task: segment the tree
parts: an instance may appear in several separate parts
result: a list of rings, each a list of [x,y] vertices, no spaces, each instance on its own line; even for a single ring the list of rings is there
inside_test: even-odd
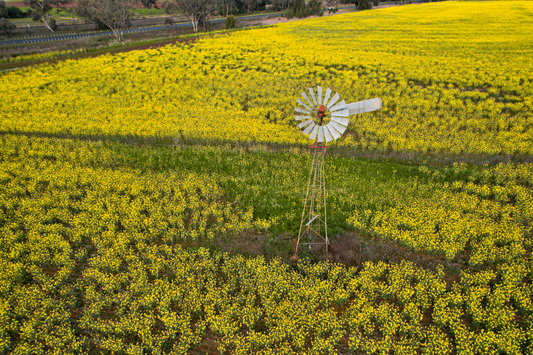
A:
[[[66,11],[71,19],[73,25],[75,26],[77,32],[79,30],[79,26],[78,28],[79,22],[79,18],[77,13],[77,9],[73,7],[69,8],[67,8]]]
[[[294,1],[292,0],[267,0],[267,3],[273,5],[275,10],[282,10],[286,8],[288,9],[289,7],[293,5]]]
[[[295,0],[293,5],[285,15],[286,15],[287,19],[289,19],[293,17],[297,17],[300,18],[305,17],[304,13],[305,9],[305,1],[303,0]]]
[[[314,0],[309,1],[306,5],[305,0],[295,0],[294,5],[287,11],[286,16],[288,18],[296,17],[301,18],[306,17],[312,15],[317,15],[322,16],[322,2]]]
[[[165,11],[170,14],[177,12],[179,12],[186,16],[191,22],[193,27],[193,31],[196,32],[198,31],[198,23],[201,21],[205,22],[208,18],[212,10],[213,10],[214,2],[213,0],[174,0],[174,3],[167,3],[165,7]]]
[[[149,13],[151,14],[152,7],[158,9],[159,9],[158,5],[157,4],[157,0],[140,0],[142,6],[149,9]]]
[[[68,4],[72,2],[72,0],[24,0],[24,4],[28,6],[32,9],[32,21],[39,22],[43,23],[46,28],[51,31],[54,32],[57,27],[52,17],[51,12],[55,8],[64,8]]]
[[[8,18],[8,11],[6,7],[5,2],[4,0],[0,0],[0,19],[3,18]]]
[[[323,14],[322,5],[322,1],[312,0],[308,2],[307,6],[309,10],[310,15],[317,15],[322,16]]]
[[[234,0],[221,0],[221,4],[222,4],[225,11],[224,12],[224,16],[228,17],[231,13],[231,10],[234,4]]]
[[[126,28],[129,27],[132,14],[132,9],[134,0],[79,0],[78,3],[77,12],[80,17],[85,18],[94,22],[102,24],[111,30],[118,42],[123,42],[123,33]]]
[[[1,18],[0,21],[0,33],[4,35],[11,35],[13,30],[17,27],[11,23],[8,19],[4,18]]]
[[[254,8],[260,3],[260,0],[243,0],[244,5],[246,6],[246,10],[249,12]]]
[[[7,18],[13,19],[18,18],[24,18],[28,17],[28,14],[20,9],[19,7],[13,5],[11,6],[6,8],[7,12]],[[32,11],[30,8],[27,12],[30,13],[30,17],[32,12]]]

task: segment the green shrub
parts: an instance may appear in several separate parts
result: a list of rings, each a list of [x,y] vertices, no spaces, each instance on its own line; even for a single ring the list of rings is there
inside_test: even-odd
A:
[[[16,27],[15,25],[11,24],[11,22],[7,19],[4,18],[0,19],[0,34],[7,35],[13,34],[12,33],[12,32]]]
[[[22,10],[16,6],[12,5],[13,6],[7,7],[7,11],[8,17],[12,19],[17,18],[23,18],[27,17],[26,13]]]
[[[372,5],[369,0],[359,0],[357,8],[359,10],[367,10],[372,8]]]
[[[226,17],[225,25],[226,29],[231,29],[235,28],[237,18],[233,15],[230,15]]]
[[[172,18],[168,17],[164,20],[166,21],[164,22],[166,26],[171,27],[175,26],[174,25],[174,20]]]

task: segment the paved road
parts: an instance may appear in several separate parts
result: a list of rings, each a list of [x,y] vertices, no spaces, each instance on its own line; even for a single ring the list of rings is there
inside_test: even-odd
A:
[[[85,34],[67,35],[43,38],[33,38],[13,40],[4,41],[0,41],[0,45],[4,45],[26,43],[31,43],[52,41],[56,41],[98,36],[113,35],[111,31],[107,32],[102,32]],[[166,26],[159,26],[144,28],[129,29],[124,31],[124,33],[131,33],[148,31],[166,29],[169,27],[165,25]],[[244,20],[261,18],[273,16],[278,16],[282,14],[282,12],[277,13],[273,13],[260,15],[256,15],[236,18],[239,20]],[[190,23],[184,23],[176,24],[175,26],[180,28],[185,27],[190,27],[193,25],[189,22]],[[220,19],[210,20],[209,23],[216,23],[225,22],[225,17]]]
[[[43,42],[52,41],[56,41],[98,36],[113,35],[111,31],[107,32],[103,32],[84,34],[67,35],[43,38],[33,38],[13,40],[4,41],[0,41],[0,45]],[[278,13],[273,13],[240,17],[237,18],[237,21],[241,20],[245,20],[279,16],[285,12],[276,12]],[[169,26],[154,26],[156,27],[140,28],[125,30],[124,33],[131,33],[148,31],[155,30],[167,29]],[[190,27],[193,25],[189,22],[190,23],[183,23],[177,24],[174,26],[182,28],[185,27]],[[225,22],[225,17],[220,19],[210,20],[209,23],[216,23]],[[343,9],[352,7],[354,6],[344,7],[338,9]]]

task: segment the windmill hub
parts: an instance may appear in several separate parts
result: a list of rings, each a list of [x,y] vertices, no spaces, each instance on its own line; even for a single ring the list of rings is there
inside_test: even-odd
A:
[[[324,105],[320,105],[320,106],[317,113],[316,112],[317,118],[316,122],[314,119],[315,123],[321,126],[325,124],[329,123],[330,119],[329,114],[326,113],[326,108]]]

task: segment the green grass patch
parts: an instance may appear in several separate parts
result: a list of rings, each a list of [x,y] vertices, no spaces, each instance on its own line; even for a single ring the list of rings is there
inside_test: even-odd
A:
[[[135,15],[154,16],[164,15],[166,14],[164,9],[158,9],[152,8],[151,13],[150,13],[149,9],[143,8],[137,8],[133,10],[133,12]]]

